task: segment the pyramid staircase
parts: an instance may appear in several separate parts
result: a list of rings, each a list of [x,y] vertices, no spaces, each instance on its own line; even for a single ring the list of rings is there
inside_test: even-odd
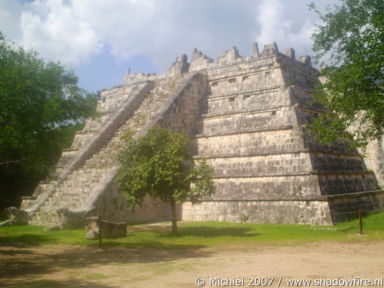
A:
[[[83,226],[84,219],[93,212],[99,215],[104,211],[94,212],[97,207],[105,205],[96,205],[102,199],[101,195],[107,193],[109,189],[117,170],[116,157],[124,146],[123,138],[126,132],[130,131],[137,137],[156,124],[161,124],[163,114],[170,110],[178,108],[173,106],[174,100],[181,95],[184,90],[188,90],[188,84],[194,81],[200,81],[197,74],[174,77],[165,77],[154,82],[135,83],[102,93],[97,108],[97,118],[88,119],[83,130],[77,133],[71,147],[64,151],[56,168],[57,180],[46,183],[41,183],[32,197],[24,199],[21,208],[30,214],[30,224],[35,225],[53,226],[65,222],[64,215],[59,213],[62,209],[80,213],[81,219],[74,223],[66,223],[70,226]],[[121,195],[117,194],[113,200],[113,196],[104,197],[104,201],[114,202],[112,207],[103,215],[105,219],[116,220],[124,218],[127,213],[127,206]]]

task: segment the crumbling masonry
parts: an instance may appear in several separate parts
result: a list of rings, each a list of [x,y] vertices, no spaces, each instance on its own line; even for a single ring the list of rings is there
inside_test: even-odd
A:
[[[307,125],[322,109],[312,103],[311,91],[317,80],[318,72],[313,68],[309,57],[301,57],[296,61],[293,48],[280,53],[276,44],[266,45],[261,53],[255,43],[250,57],[241,57],[236,48],[232,48],[215,61],[195,49],[189,64],[185,55],[178,58],[167,73],[160,75],[128,74],[125,78],[123,85],[101,91],[97,108],[98,116],[88,119],[83,130],[78,132],[71,147],[63,152],[55,172],[55,179],[40,184],[32,197],[24,197],[21,208],[30,214],[30,224],[43,225],[62,224],[74,227],[83,225],[87,216],[100,216],[111,221],[148,221],[169,219],[168,205],[149,199],[133,212],[127,210],[125,200],[119,193],[114,182],[117,168],[116,155],[124,144],[122,137],[127,130],[134,131],[137,138],[154,125],[159,125],[187,133],[193,140],[193,152],[196,158],[205,157],[214,170],[215,194],[198,205],[183,203],[179,210],[181,220],[206,220],[263,223],[303,223],[325,225],[344,220],[344,211],[352,211],[361,208],[367,211],[382,209],[384,196],[376,179],[383,179],[383,161],[373,151],[369,162],[373,170],[368,170],[365,163],[357,151],[351,152],[342,145],[327,147],[316,142],[307,129]]]

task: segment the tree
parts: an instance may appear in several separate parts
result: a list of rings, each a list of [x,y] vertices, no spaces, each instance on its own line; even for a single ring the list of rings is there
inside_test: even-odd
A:
[[[0,196],[0,207],[16,205],[21,195],[28,195],[34,188],[38,181],[45,178],[50,168],[57,161],[63,147],[70,143],[76,130],[95,109],[96,99],[95,95],[86,92],[77,86],[78,79],[72,72],[68,72],[59,64],[45,61],[39,58],[36,52],[25,50],[21,48],[16,48],[0,33]]]
[[[126,148],[119,154],[118,159],[120,166],[116,179],[120,189],[128,200],[132,208],[137,204],[141,203],[145,196],[148,195],[153,198],[158,198],[162,201],[170,203],[172,219],[172,234],[177,235],[177,217],[176,204],[184,201],[189,200],[193,203],[198,203],[203,197],[211,194],[212,190],[211,169],[203,159],[197,167],[193,167],[192,157],[190,153],[190,140],[186,135],[156,126],[149,130],[146,135],[136,140],[129,133],[126,137]]]
[[[365,146],[370,139],[382,137],[384,126],[384,24],[384,0],[341,0],[341,4],[330,9],[324,14],[318,11],[312,2],[311,6],[320,16],[323,23],[317,26],[313,36],[317,62],[322,66],[327,65],[321,72],[325,80],[316,93],[317,101],[326,107],[327,111],[314,121],[313,128],[320,141],[329,143],[339,139],[346,140],[354,146]],[[347,127],[352,135],[345,133]]]

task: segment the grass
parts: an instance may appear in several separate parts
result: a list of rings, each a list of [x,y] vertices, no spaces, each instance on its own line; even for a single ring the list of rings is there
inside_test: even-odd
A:
[[[172,249],[186,249],[190,248],[259,243],[264,244],[291,244],[318,241],[354,241],[384,239],[384,212],[364,217],[364,236],[358,235],[358,220],[341,223],[335,226],[284,225],[276,224],[258,224],[211,222],[179,222],[179,237],[173,237],[169,232],[169,225],[133,225],[128,227],[128,236],[116,239],[103,239],[103,245],[108,246],[140,247],[147,248]],[[44,231],[44,227],[30,226],[15,226],[13,227],[0,227],[0,245],[9,246],[30,246],[46,244],[70,244],[92,246],[97,245],[97,241],[88,240],[84,239],[84,230],[74,230]]]
[[[9,246],[31,246],[45,244],[78,244],[83,245],[92,244],[93,241],[86,240],[84,237],[84,230],[71,230],[49,231],[45,231],[45,227],[35,226],[12,226],[10,227],[0,227],[0,245]]]

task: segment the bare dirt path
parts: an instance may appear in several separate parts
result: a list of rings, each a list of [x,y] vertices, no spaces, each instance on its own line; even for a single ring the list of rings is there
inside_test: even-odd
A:
[[[302,245],[288,246],[241,246],[237,245],[220,247],[184,250],[136,249],[116,247],[102,248],[104,249],[73,246],[50,245],[28,248],[0,247],[0,287],[43,287],[56,288],[69,287],[73,288],[152,287],[197,287],[195,281],[200,276],[205,282],[205,287],[247,287],[263,283],[251,280],[253,277],[273,277],[274,281],[270,278],[264,287],[277,287],[282,276],[281,287],[287,287],[286,279],[310,279],[314,280],[323,278],[334,279],[341,278],[346,280],[356,278],[355,282],[364,279],[376,279],[384,276],[384,241],[363,241],[350,243],[338,242],[320,242]]]

